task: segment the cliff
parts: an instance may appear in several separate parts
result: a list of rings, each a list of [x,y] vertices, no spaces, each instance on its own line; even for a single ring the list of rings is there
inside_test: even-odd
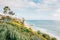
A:
[[[33,31],[33,29],[29,28],[28,28],[21,22],[16,18],[11,18],[10,16],[6,16],[0,15],[0,40],[55,40],[57,39],[53,37],[53,38],[46,34],[42,33],[39,31],[35,32],[37,31]]]

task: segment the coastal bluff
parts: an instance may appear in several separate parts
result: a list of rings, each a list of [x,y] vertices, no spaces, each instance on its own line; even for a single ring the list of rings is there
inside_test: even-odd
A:
[[[47,34],[40,32],[39,30],[35,31],[28,26],[26,26],[24,22],[26,20],[23,18],[21,19],[14,16],[15,14],[15,13],[10,11],[10,9],[7,8],[10,8],[6,6],[4,9],[4,13],[1,13],[0,16],[0,40],[58,40],[54,37],[51,37]],[[8,11],[8,10],[9,10],[9,11]]]

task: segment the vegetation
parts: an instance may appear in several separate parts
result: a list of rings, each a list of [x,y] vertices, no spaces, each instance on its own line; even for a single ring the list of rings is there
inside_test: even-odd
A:
[[[52,38],[50,39],[52,40],[58,40],[54,37]]]
[[[10,16],[6,16],[4,17],[3,15],[1,20],[0,20],[0,40],[58,40],[56,38],[53,38],[46,34],[41,33],[39,30],[37,32],[33,30],[31,28],[28,28],[26,26],[24,26],[24,23],[20,22],[20,21],[18,21],[18,19],[15,18],[11,18]],[[4,12],[7,12],[7,10],[10,10],[9,7],[6,7],[4,8],[5,11]],[[2,21],[1,21],[2,20]],[[24,21],[23,22],[24,22]]]
[[[56,38],[52,38],[49,35],[41,33],[39,30],[37,32],[33,31],[31,28],[27,28],[27,27],[23,26],[23,24],[16,20],[13,19],[9,17],[7,18],[7,17],[2,18],[3,22],[0,22],[0,40],[56,40]],[[5,21],[6,19],[10,21]],[[10,19],[10,20],[9,20]]]

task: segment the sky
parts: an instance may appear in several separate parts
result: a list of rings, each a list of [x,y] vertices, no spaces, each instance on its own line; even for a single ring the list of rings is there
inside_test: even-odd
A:
[[[27,20],[60,20],[60,0],[0,0],[0,12],[4,12],[3,11],[4,6],[9,6],[12,11],[15,12],[15,15],[20,18],[23,17]]]

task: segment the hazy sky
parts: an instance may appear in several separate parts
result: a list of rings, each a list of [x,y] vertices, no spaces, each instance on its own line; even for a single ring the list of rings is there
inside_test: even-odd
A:
[[[60,0],[0,0],[0,12],[3,12],[3,7],[5,6],[9,6],[11,9],[12,10],[16,13],[16,16],[20,17],[24,17],[25,19],[32,20],[60,20]]]

